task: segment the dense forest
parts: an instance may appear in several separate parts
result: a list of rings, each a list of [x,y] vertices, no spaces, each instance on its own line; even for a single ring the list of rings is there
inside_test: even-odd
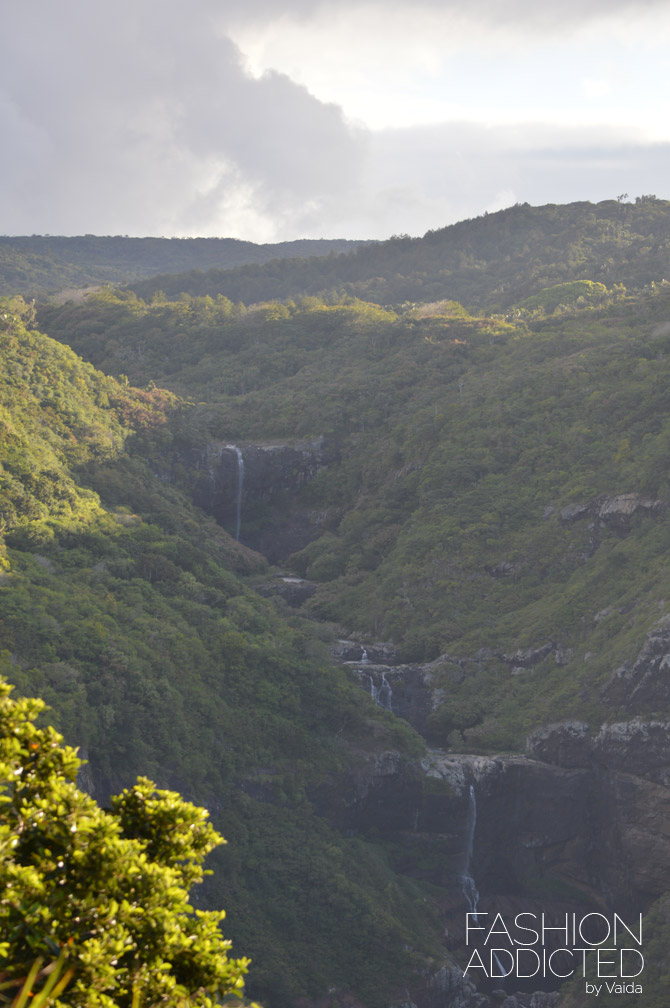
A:
[[[668,222],[668,201],[644,195],[631,203],[616,200],[535,207],[525,204],[432,231],[419,238],[401,236],[363,246],[349,255],[279,260],[265,266],[257,265],[172,276],[159,276],[133,285],[137,294],[147,300],[160,291],[173,298],[184,292],[194,295],[223,296],[248,303],[316,294],[325,298],[346,295],[384,305],[455,299],[470,307],[489,310],[504,310],[551,286],[579,279],[637,289],[652,280],[660,280],[670,275],[670,226]]]
[[[5,299],[2,312],[3,673],[23,694],[43,696],[58,727],[89,758],[80,780],[102,802],[141,773],[207,806],[229,845],[213,853],[202,902],[228,911],[225,929],[236,953],[252,957],[247,991],[269,1007],[417,1004],[420,1008],[523,1006],[535,988],[464,980],[464,920],[476,882],[479,912],[650,913],[644,1008],[663,1006],[667,925],[670,726],[664,661],[670,651],[669,503],[670,204],[646,196],[634,202],[514,208],[413,239],[397,238],[342,255],[156,280],[63,303]],[[576,982],[559,995],[540,982],[534,1006],[578,1008],[584,993]],[[611,996],[617,1006],[637,1003],[632,995]]]
[[[159,273],[214,268],[228,268],[251,263],[263,263],[286,255],[306,257],[346,251],[356,247],[359,243],[351,240],[302,240],[272,244],[257,244],[236,239],[202,238],[133,238],[126,236],[102,236],[89,235],[70,237],[33,235],[28,237],[0,236],[0,295],[21,295],[30,298],[59,293],[63,291],[138,280]]]

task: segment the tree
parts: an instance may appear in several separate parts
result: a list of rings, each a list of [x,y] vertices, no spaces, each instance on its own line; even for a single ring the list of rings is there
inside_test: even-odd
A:
[[[191,805],[174,792],[159,790],[145,777],[113,800],[108,812],[75,785],[80,759],[53,728],[38,728],[33,721],[45,706],[41,700],[11,698],[12,687],[0,677],[0,980],[21,983],[37,960],[65,962],[73,977],[56,1004],[70,1008],[132,1008],[137,1005],[214,1006],[223,995],[241,992],[249,960],[228,958],[229,943],[218,930],[225,913],[194,910],[187,899],[190,886],[204,878],[203,861],[208,852],[225,840],[211,827],[206,810]]]

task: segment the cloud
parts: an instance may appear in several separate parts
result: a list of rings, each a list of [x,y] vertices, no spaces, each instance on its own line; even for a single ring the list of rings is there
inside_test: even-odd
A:
[[[238,50],[219,28],[215,4],[201,0],[192,4],[120,1],[113,6],[72,0],[46,6],[27,0],[10,15],[4,31],[14,42],[0,68],[0,111],[6,156],[2,170],[2,218],[8,231],[167,233],[197,230],[203,233],[227,233],[226,218],[251,210],[260,231],[273,230],[263,211],[275,206],[279,217],[350,184],[364,148],[365,135],[348,124],[338,107],[320,102],[287,76],[274,72],[256,80],[247,73]]]
[[[358,223],[357,232],[380,238],[395,233],[419,234],[468,217],[472,217],[520,202],[536,204],[612,199],[623,191],[636,195],[651,192],[664,195],[670,158],[670,143],[635,143],[612,128],[560,128],[539,124],[529,127],[490,127],[458,123],[380,131],[372,135],[368,158],[356,191],[343,203],[336,201],[320,210],[325,234],[332,235],[334,225]],[[307,213],[300,219],[303,229],[313,227],[316,221]]]
[[[456,17],[459,22],[476,22],[481,25],[513,27],[531,31],[552,26],[568,33],[576,27],[589,21],[629,14],[635,16],[656,10],[662,11],[667,7],[666,0],[564,0],[560,3],[534,0],[470,0],[466,6],[461,0],[416,0],[411,4],[403,0],[331,0],[246,0],[244,4],[229,9],[225,15],[227,23],[238,23],[251,20],[279,20],[287,16],[304,17],[327,15],[337,9],[348,9],[355,13],[363,8],[377,8],[382,16],[404,11],[414,17],[423,10],[437,10],[447,19]]]
[[[324,102],[278,69],[254,76],[231,36],[233,17],[271,19],[331,9],[317,0],[248,0],[244,7],[213,0],[131,0],[61,0],[56,4],[25,0],[5,11],[5,36],[12,39],[0,65],[0,109],[4,154],[0,167],[0,212],[7,233],[96,233],[229,235],[266,241],[303,236],[383,237],[397,232],[417,233],[515,201],[546,202],[606,198],[622,192],[665,192],[669,146],[644,143],[620,129],[575,130],[537,125],[491,127],[460,121],[402,129],[366,129],[352,125],[337,104]],[[510,19],[539,21],[538,7],[557,17],[558,5],[473,0],[471,11],[493,23],[502,9]],[[630,8],[624,0],[579,3],[582,18]],[[559,8],[567,24],[577,9],[577,0]],[[440,0],[440,9],[461,10],[454,0]],[[635,3],[636,10],[651,10],[656,0]],[[348,72],[347,50],[341,49],[342,73]],[[380,28],[388,8],[377,7]],[[472,62],[472,77],[481,76],[479,64]]]

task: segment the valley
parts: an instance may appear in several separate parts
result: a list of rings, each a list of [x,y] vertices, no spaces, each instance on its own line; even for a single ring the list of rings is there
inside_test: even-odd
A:
[[[670,726],[667,672],[670,650],[670,493],[668,203],[512,208],[447,230],[424,238],[377,243],[326,261],[291,261],[222,276],[182,275],[161,288],[105,289],[66,303],[6,298],[3,307],[2,672],[23,694],[44,696],[57,727],[88,759],[80,784],[103,803],[140,772],[206,806],[229,844],[212,855],[201,903],[228,910],[224,933],[253,961],[246,991],[269,1008],[577,1008],[586,1004],[583,978],[513,977],[501,982],[465,968],[472,954],[465,921],[545,915],[560,947],[561,921],[592,917],[589,942],[601,917],[645,920],[645,1008],[661,1008],[667,963],[670,819]],[[636,1005],[636,991],[602,990],[605,1004]],[[429,283],[422,254],[441,266]],[[237,299],[251,276],[254,301]]]

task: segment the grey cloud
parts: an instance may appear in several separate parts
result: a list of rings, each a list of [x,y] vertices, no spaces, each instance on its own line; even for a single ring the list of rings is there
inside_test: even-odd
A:
[[[354,177],[364,151],[365,135],[349,126],[336,106],[323,104],[284,75],[275,73],[256,80],[246,73],[239,52],[218,24],[218,6],[207,0],[185,3],[119,0],[114,6],[67,0],[53,6],[26,0],[6,17],[5,32],[15,43],[0,69],[0,106],[6,151],[12,152],[2,168],[2,228],[11,232],[30,230],[72,233],[79,230],[167,233],[175,228],[224,230],[223,209],[234,207],[236,190],[260,209],[274,207],[280,216],[307,200],[319,200],[324,193],[344,188]]]
[[[262,18],[279,18],[287,14],[305,17],[337,8],[350,8],[354,17],[356,9],[362,6],[379,8],[381,18],[385,12],[407,9],[417,12],[422,9],[437,9],[447,16],[452,14],[465,21],[477,22],[482,26],[501,26],[530,31],[551,27],[561,32],[570,33],[576,26],[605,16],[628,15],[632,17],[642,12],[667,9],[666,0],[567,0],[543,2],[543,0],[468,0],[467,6],[462,0],[416,0],[411,5],[405,0],[369,0],[363,6],[359,0],[246,0],[245,4],[229,12],[226,16],[239,21]]]
[[[212,0],[119,0],[113,5],[72,0],[46,5],[40,0],[24,0],[5,15],[5,35],[13,40],[0,65],[0,114],[5,155],[0,166],[0,228],[6,232],[192,234],[231,234],[263,240],[308,236],[384,237],[401,231],[414,234],[518,200],[536,203],[609,198],[621,192],[667,194],[669,145],[633,145],[615,130],[560,130],[542,126],[488,129],[465,122],[371,133],[352,128],[336,106],[323,104],[283,74],[272,73],[256,81],[246,73],[241,55],[226,35],[226,8]]]
[[[666,195],[670,164],[670,144],[632,144],[614,129],[559,129],[545,125],[488,128],[468,123],[452,123],[443,125],[381,131],[372,136],[365,172],[344,202],[337,198],[319,211],[322,230],[328,237],[343,231],[381,238],[394,233],[417,234],[520,201],[539,204],[616,198],[620,193]],[[305,233],[317,225],[316,214],[306,212],[300,222]]]

